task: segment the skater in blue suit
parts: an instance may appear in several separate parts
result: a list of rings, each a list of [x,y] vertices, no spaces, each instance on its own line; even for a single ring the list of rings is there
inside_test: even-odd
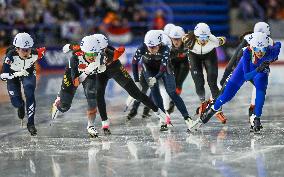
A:
[[[269,38],[266,34],[259,32],[255,32],[250,35],[248,40],[249,46],[244,50],[243,55],[237,67],[234,71],[225,88],[223,92],[216,100],[215,104],[208,108],[205,113],[201,115],[200,119],[199,119],[194,123],[192,128],[197,128],[197,126],[203,124],[207,123],[212,116],[220,109],[222,105],[226,103],[232,99],[240,88],[244,83],[246,81],[252,80],[256,88],[255,111],[255,116],[253,120],[251,120],[251,125],[253,125],[253,129],[255,132],[259,132],[261,128],[260,118],[262,113],[262,109],[264,104],[266,91],[268,82],[269,68],[269,64],[277,59],[280,51],[281,46],[281,42],[276,42],[273,46],[269,46]]]

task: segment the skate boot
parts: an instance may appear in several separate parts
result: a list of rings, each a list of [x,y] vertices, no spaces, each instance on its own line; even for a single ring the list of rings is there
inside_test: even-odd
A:
[[[254,125],[253,130],[254,128],[254,133],[260,133],[261,127],[260,118],[256,117],[254,119]]]
[[[222,110],[221,110],[217,112],[215,116],[222,124],[226,124],[227,119],[224,115]]]
[[[87,129],[88,132],[91,137],[94,138],[98,137],[98,132],[94,126],[89,126]]]
[[[249,117],[253,116],[251,115],[254,114],[254,109],[255,105],[250,105],[248,112],[249,112]]]
[[[250,127],[250,132],[254,132],[254,121],[256,117],[256,115],[254,114],[252,114],[249,119]],[[259,127],[260,127],[261,130],[263,127],[259,121],[260,125]]]
[[[137,115],[137,109],[132,108],[127,116],[127,120],[131,120],[133,118]]]
[[[24,105],[20,107],[19,107],[17,111],[18,115],[18,118],[22,120],[24,119],[25,115],[25,105]]]
[[[213,106],[207,108],[205,112],[201,114],[200,118],[204,124],[208,122],[213,115],[217,112],[219,111],[214,110],[213,107],[215,105],[211,105]],[[218,110],[221,111],[221,110],[222,109]]]
[[[187,126],[188,127],[187,132],[190,132],[191,127],[192,129],[193,122],[192,118],[188,116],[188,117],[185,118],[185,122]]]
[[[107,119],[106,121],[102,121],[102,128],[105,135],[110,135],[111,133],[110,129],[109,128],[109,120]]]
[[[160,131],[167,131],[168,129],[166,121],[168,121],[168,123],[170,123],[170,119],[164,112],[159,109],[156,113],[155,111],[155,115],[160,119]]]
[[[200,106],[196,109],[196,114],[200,115],[205,112],[205,111],[207,107],[210,102],[210,100],[208,101],[203,101]]]
[[[193,121],[191,119],[191,121],[189,120],[188,124],[186,121],[188,128],[188,132],[193,132],[198,130],[203,123],[201,119],[199,117],[197,120]],[[192,121],[192,123],[190,122]]]
[[[142,118],[147,118],[151,116],[150,111],[151,109],[146,106],[145,106],[143,110]]]
[[[33,124],[27,124],[27,128],[31,135],[32,136],[36,136],[37,134],[37,130]]]
[[[57,107],[60,103],[60,97],[57,97],[55,101],[52,106],[51,111],[51,117],[52,119],[56,119],[58,115],[59,111]]]
[[[174,109],[175,105],[173,101],[170,101],[169,105],[169,109],[166,111],[170,114],[174,112]]]

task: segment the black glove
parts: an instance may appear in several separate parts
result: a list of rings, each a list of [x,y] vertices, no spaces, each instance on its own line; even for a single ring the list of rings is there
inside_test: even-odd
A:
[[[269,68],[270,61],[265,61],[259,65],[256,69],[257,72],[263,72],[268,66]]]

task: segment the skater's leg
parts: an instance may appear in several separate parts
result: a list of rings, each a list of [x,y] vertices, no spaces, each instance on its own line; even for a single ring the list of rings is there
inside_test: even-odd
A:
[[[11,102],[11,103],[14,107],[18,109],[18,117],[21,119],[23,119],[25,115],[25,104],[22,97],[21,90],[21,82],[20,84],[19,78],[13,78],[15,79],[7,80],[7,88],[8,92]]]
[[[96,116],[97,108],[96,110],[97,105],[96,100],[96,81],[95,77],[93,78],[91,78],[87,77],[83,83],[84,91],[88,104],[87,116],[88,120],[88,126],[86,127],[95,126],[94,124]]]
[[[97,105],[102,121],[106,121],[108,119],[106,110],[105,95],[106,85],[107,87],[108,78],[106,74],[104,73],[102,73],[97,75],[97,96],[96,94],[97,101],[99,104]]]
[[[182,99],[176,92],[176,88],[175,81],[173,74],[170,74],[166,73],[162,78],[165,85],[166,90],[170,97],[173,101],[175,104],[177,108],[180,112],[184,118],[188,118],[189,115],[183,100]]]
[[[160,80],[159,83],[160,94],[161,94],[163,100],[163,104],[166,111],[167,110],[169,109],[170,99],[170,98],[165,88],[164,84],[162,80]]]
[[[217,99],[216,98],[219,94],[219,89],[217,85],[218,71],[218,62],[215,49],[209,53],[207,55],[206,59],[204,61],[205,68],[207,72],[207,81],[210,88],[213,99]]]
[[[28,77],[23,77],[22,80],[24,91],[24,92],[26,99],[26,109],[28,117],[28,125],[34,125],[34,118],[36,105],[35,100],[35,93],[34,95],[36,84],[36,76],[32,74],[33,75],[26,76]]]
[[[36,84],[36,76],[32,74],[28,76],[22,78],[23,88],[24,88],[24,92],[26,99],[26,111],[28,116],[28,120],[27,127],[28,130],[31,134],[33,136],[37,134],[37,130],[34,125],[34,118],[36,105],[35,100],[35,95],[34,95]]]
[[[262,109],[265,101],[265,97],[268,81],[268,77],[266,73],[260,73],[255,77],[254,81],[256,89],[255,109],[254,111],[256,116],[259,117],[260,117],[262,113]]]
[[[191,74],[194,82],[197,95],[198,95],[201,102],[205,101],[205,90],[204,86],[205,84],[203,72],[202,63],[203,60],[197,57],[197,55],[192,54],[191,56],[190,54],[191,62]]]
[[[137,112],[141,102],[136,100],[135,100],[133,104],[132,108],[127,116],[127,119],[131,120],[130,119],[137,115]],[[140,83],[142,87],[141,92],[145,94],[146,94],[149,88],[147,83],[143,74],[141,72],[140,77]],[[146,109],[150,109],[148,108],[143,108]]]
[[[188,75],[189,71],[189,63],[187,62],[183,63],[181,63],[177,66],[178,70],[175,73],[176,89],[177,94],[179,94],[180,95],[182,91],[182,87],[185,80]]]

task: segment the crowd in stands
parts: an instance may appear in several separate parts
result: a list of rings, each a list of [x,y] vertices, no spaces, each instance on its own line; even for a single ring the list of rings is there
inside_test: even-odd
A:
[[[284,20],[284,1],[282,0],[235,0],[231,0],[231,5],[232,7],[239,8],[239,17],[244,20],[252,19],[256,19],[264,21],[271,20],[271,19],[276,20]]]
[[[84,34],[103,33],[107,35],[112,42],[117,43],[129,43],[135,38],[143,36],[148,29],[162,29],[167,22],[164,11],[157,9],[154,14],[148,15],[143,5],[143,0],[0,0],[0,46],[7,46],[17,32],[25,31],[35,35],[36,43],[48,45],[47,46],[56,44],[61,45],[70,40],[78,41]],[[266,21],[269,19],[280,20],[284,20],[284,0],[230,0],[231,4],[231,8],[239,8],[239,18],[244,20],[253,19]]]
[[[38,43],[48,43],[52,44],[57,43],[63,43],[66,41],[81,39],[82,34],[103,33],[108,35],[115,42],[119,36],[120,41],[126,43],[132,40],[133,36],[144,34],[148,29],[148,17],[146,11],[142,8],[143,0],[62,0],[0,0],[0,47],[9,43],[15,34],[20,31],[25,31],[36,35],[35,38],[39,40]]]

